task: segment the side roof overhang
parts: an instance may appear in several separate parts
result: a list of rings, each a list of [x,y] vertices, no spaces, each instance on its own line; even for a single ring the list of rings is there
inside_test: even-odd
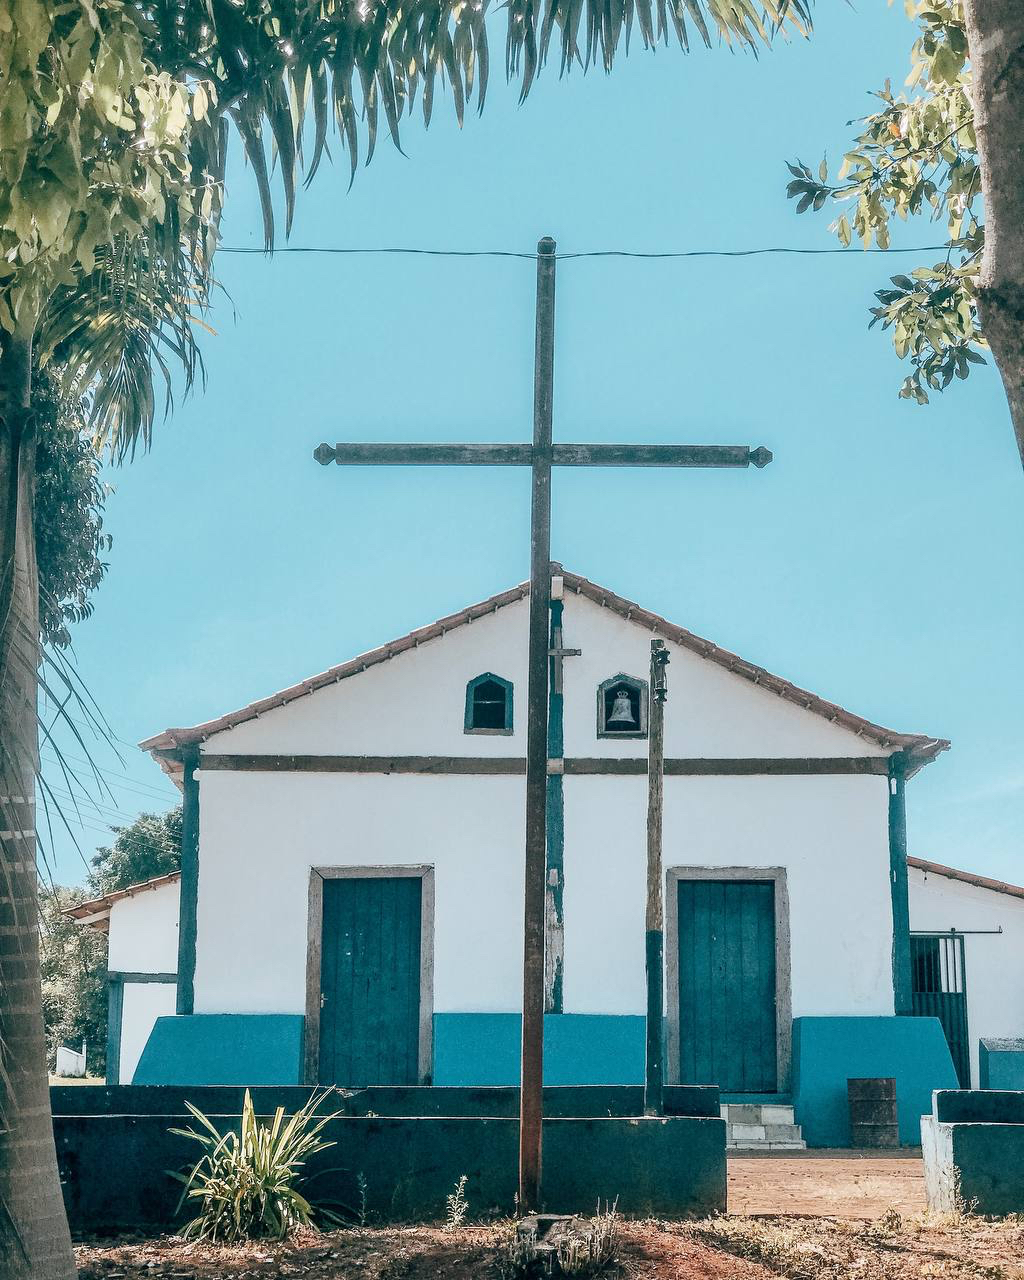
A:
[[[180,871],[174,871],[127,887],[65,909],[62,913],[82,925],[87,925],[105,933],[109,931],[109,922],[112,906],[117,902],[180,880]]]
[[[553,563],[552,574],[563,578],[565,588],[779,696],[878,745],[884,753],[902,752],[905,757],[908,777],[951,746],[948,740],[924,735],[900,733],[867,720],[756,665],[617,594]],[[183,748],[199,745],[210,737],[244,723],[422,645],[445,636],[449,632],[529,597],[530,587],[528,581],[432,623],[261,700],[201,724],[185,728],[170,728],[138,744],[152,754],[176,784],[181,786]]]
[[[984,889],[1015,898],[1024,899],[1024,887],[1005,882],[915,857],[908,856],[907,861],[909,867],[919,870],[926,874],[932,874],[975,887]]]

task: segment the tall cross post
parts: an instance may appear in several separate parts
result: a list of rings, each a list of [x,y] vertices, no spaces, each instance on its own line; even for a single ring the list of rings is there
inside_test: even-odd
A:
[[[553,466],[586,466],[762,468],[772,460],[772,453],[764,447],[730,446],[552,443],[556,245],[546,236],[538,242],[533,443],[344,443],[319,445],[312,456],[323,465],[480,465],[529,466],[532,480],[526,808],[523,996],[519,1163],[519,1211],[542,1209],[543,1029],[545,993],[545,920],[549,662],[561,673],[561,642],[552,645],[549,626],[552,567],[550,557],[551,475]]]

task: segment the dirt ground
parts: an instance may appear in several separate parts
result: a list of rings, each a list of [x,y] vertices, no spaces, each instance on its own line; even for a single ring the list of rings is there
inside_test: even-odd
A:
[[[892,1206],[905,1216],[925,1211],[923,1168],[919,1151],[907,1150],[880,1156],[875,1152],[827,1150],[767,1155],[748,1153],[730,1155],[728,1161],[729,1188],[728,1199],[730,1212],[751,1215],[776,1214],[822,1215],[844,1218],[877,1217]]]
[[[621,1222],[616,1260],[604,1274],[624,1280],[920,1280],[1024,1280],[1024,1218],[991,1221],[966,1215],[932,1219],[925,1213],[920,1160],[914,1153],[880,1157],[848,1152],[729,1157],[730,1213],[700,1222]],[[359,1228],[277,1244],[261,1243],[230,1247],[189,1244],[177,1238],[112,1242],[78,1247],[81,1280],[394,1280],[502,1280],[498,1262],[509,1224],[458,1227]]]

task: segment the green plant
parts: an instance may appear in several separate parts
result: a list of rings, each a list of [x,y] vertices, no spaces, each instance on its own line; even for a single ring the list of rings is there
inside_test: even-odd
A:
[[[470,1206],[464,1192],[469,1178],[464,1173],[458,1180],[452,1193],[448,1195],[446,1202],[446,1230],[454,1231],[463,1226]]]
[[[211,1121],[191,1103],[184,1104],[202,1129],[172,1129],[172,1133],[200,1142],[205,1152],[189,1174],[172,1174],[186,1185],[179,1203],[179,1211],[186,1201],[198,1201],[199,1212],[183,1231],[186,1238],[225,1242],[272,1237],[282,1239],[294,1228],[334,1224],[338,1220],[332,1212],[310,1203],[298,1190],[303,1165],[312,1156],[335,1144],[320,1137],[326,1126],[338,1113],[316,1116],[315,1112],[330,1090],[314,1096],[285,1123],[283,1107],[278,1107],[270,1124],[257,1120],[250,1092],[246,1089],[239,1132],[220,1133]]]

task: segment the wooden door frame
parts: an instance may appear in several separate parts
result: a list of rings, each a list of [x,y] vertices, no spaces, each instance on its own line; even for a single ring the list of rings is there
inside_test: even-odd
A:
[[[310,867],[307,938],[306,1003],[304,1033],[304,1084],[318,1085],[320,1046],[320,1009],[323,918],[323,881],[337,879],[417,877],[421,880],[420,989],[418,1044],[418,1083],[429,1085],[432,1075],[433,1038],[434,901],[434,867],[424,865],[344,866]]]
[[[669,1081],[678,1084],[680,1076],[679,957],[678,882],[683,881],[771,881],[774,885],[775,935],[775,982],[777,1093],[787,1094],[790,1088],[792,1053],[792,1005],[790,912],[786,869],[782,867],[698,866],[679,866],[666,869],[665,921],[666,930],[667,1054]]]

